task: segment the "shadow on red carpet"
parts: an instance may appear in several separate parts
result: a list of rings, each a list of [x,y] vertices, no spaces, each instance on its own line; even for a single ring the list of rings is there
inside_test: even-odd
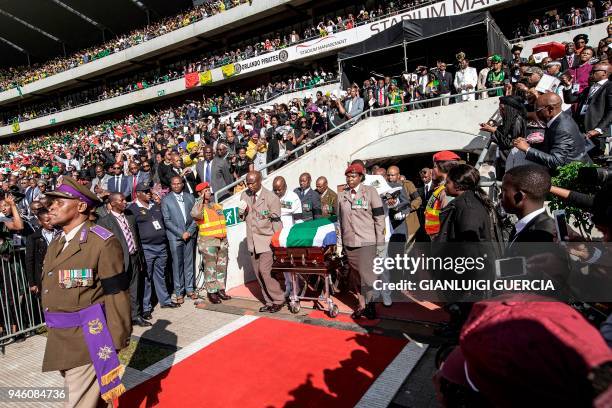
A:
[[[406,344],[405,340],[272,319],[260,318],[215,342],[182,361],[166,371],[129,391],[120,398],[119,408],[146,407],[174,407],[178,406],[201,407],[288,407],[292,408],[313,407],[353,407],[374,381]]]

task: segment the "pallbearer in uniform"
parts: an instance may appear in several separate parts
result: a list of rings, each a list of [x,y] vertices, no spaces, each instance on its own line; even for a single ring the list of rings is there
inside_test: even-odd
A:
[[[208,300],[212,303],[217,304],[224,300],[228,300],[232,298],[225,293],[225,283],[228,259],[228,247],[226,221],[221,204],[211,202],[212,195],[210,186],[206,181],[196,185],[196,191],[199,196],[190,212],[198,227],[198,234],[197,245],[204,264],[204,277]]]
[[[282,228],[280,199],[273,193],[261,185],[262,174],[256,170],[247,174],[246,179],[247,189],[241,194],[240,217],[246,221],[247,235],[247,243],[256,277],[262,289],[262,293],[266,303],[259,311],[274,313],[280,311],[285,301],[284,294],[279,282],[271,276],[273,261],[271,242],[273,234]]]
[[[61,236],[52,241],[45,257],[42,272],[42,304],[49,333],[43,363],[43,372],[59,370],[65,381],[69,400],[66,407],[82,407],[112,406],[112,400],[126,391],[119,378],[124,368],[119,363],[116,351],[127,346],[132,329],[130,316],[129,279],[124,271],[122,246],[111,232],[88,221],[89,213],[101,203],[91,191],[70,177],[64,177],[61,186],[45,195],[53,200],[49,212],[52,224],[64,230]]]
[[[381,198],[374,187],[363,185],[362,182],[365,176],[365,168],[360,164],[352,164],[345,170],[347,188],[338,195],[338,207],[337,211],[342,237],[343,248],[347,255],[350,268],[353,287],[359,301],[359,306],[352,316],[354,318],[366,317],[373,320],[376,316],[375,306],[372,301],[374,297],[373,285],[375,278],[373,271],[373,262],[375,257],[383,256],[385,243],[385,214]],[[360,286],[355,284],[360,279]]]

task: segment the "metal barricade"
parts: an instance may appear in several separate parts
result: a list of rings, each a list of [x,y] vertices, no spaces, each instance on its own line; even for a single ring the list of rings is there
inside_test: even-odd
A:
[[[30,333],[44,326],[43,316],[39,297],[31,293],[25,271],[25,248],[15,248],[4,254],[0,255],[0,346],[4,345],[18,336]]]

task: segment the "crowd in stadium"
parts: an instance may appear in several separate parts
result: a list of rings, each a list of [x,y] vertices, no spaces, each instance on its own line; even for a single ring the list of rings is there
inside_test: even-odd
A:
[[[612,2],[608,1],[604,1],[599,5],[592,1],[587,1],[584,8],[578,7],[572,7],[561,12],[556,9],[549,11],[540,18],[535,18],[528,23],[523,25],[517,25],[513,31],[513,37],[518,38],[528,36],[546,35],[547,32],[561,30],[565,28],[569,29],[585,25],[593,24],[595,20],[612,15]]]
[[[534,293],[508,296],[496,302],[476,302],[484,296],[481,290],[464,290],[458,300],[444,303],[451,320],[436,333],[453,343],[434,379],[440,404],[450,407],[529,406],[534,405],[609,407],[612,400],[612,309],[602,309],[596,319],[582,314],[602,305],[577,306],[582,295],[608,297],[612,281],[609,243],[612,227],[610,155],[612,151],[612,64],[609,59],[612,24],[594,49],[590,37],[580,33],[564,44],[564,55],[556,59],[539,54],[524,58],[522,44],[514,44],[509,60],[497,54],[485,56],[480,70],[474,66],[478,59],[461,51],[438,62],[435,67],[417,66],[407,72],[371,73],[364,79],[326,93],[313,88],[338,81],[337,73],[322,67],[244,92],[227,87],[223,94],[209,95],[205,87],[200,99],[157,104],[153,110],[124,113],[111,118],[80,120],[78,124],[0,145],[0,256],[25,247],[26,291],[37,297],[43,292],[41,254],[62,232],[53,225],[61,199],[77,201],[87,218],[114,233],[121,245],[126,269],[132,278],[122,290],[128,291],[132,325],[149,327],[160,308],[175,309],[190,302],[202,309],[232,300],[225,290],[229,243],[222,200],[240,193],[236,214],[246,225],[246,244],[264,301],[259,313],[277,313],[291,301],[292,283],[272,277],[271,234],[265,233],[334,215],[337,221],[338,245],[347,266],[346,291],[354,295],[353,322],[370,324],[378,318],[376,303],[393,306],[388,292],[374,290],[373,259],[405,254],[420,245],[450,256],[453,243],[465,251],[480,251],[484,245],[499,258],[523,258],[524,276],[543,276],[560,285],[559,300],[545,299]],[[481,187],[482,168],[469,164],[464,153],[445,150],[434,153],[428,166],[403,174],[390,151],[382,165],[356,160],[337,170],[347,181],[338,191],[327,183],[330,175],[311,168],[294,180],[276,175],[269,190],[261,185],[264,177],[365,120],[410,111],[475,101],[499,96],[498,119],[471,125],[492,138],[482,158],[495,176],[488,195]],[[583,209],[594,231],[583,236],[572,230],[560,231],[558,220],[548,215],[547,206],[552,197],[568,206]],[[390,2],[358,18],[323,21],[311,35],[326,35],[414,3]],[[590,174],[588,193],[573,191],[554,185],[554,176],[567,175],[569,166],[591,166],[602,166]],[[245,2],[209,2],[171,22],[180,25],[199,20],[201,13],[212,14]],[[0,335],[18,329],[10,326],[27,293],[6,298],[7,309],[0,309]],[[269,99],[299,89],[304,94],[279,104]],[[461,276],[467,279],[484,277],[473,268]],[[142,89],[155,79],[130,84],[131,89]],[[201,266],[204,286],[199,290],[195,275]],[[103,99],[125,92],[126,88],[108,90]],[[0,292],[19,291],[0,281]],[[561,292],[572,289],[571,303]],[[202,265],[196,265],[196,250],[201,253]],[[448,276],[425,270],[444,281]],[[193,65],[177,76],[202,67]],[[69,238],[83,243],[83,235]]]
[[[6,125],[18,122],[22,122],[81,105],[111,98],[135,91],[148,88],[153,85],[182,77],[184,75],[172,70],[167,74],[149,81],[138,76],[133,82],[121,81],[124,86],[98,88],[89,92],[82,91],[75,94],[31,106],[21,108],[19,112],[11,110],[6,110],[0,113],[0,125]],[[336,74],[329,70],[319,69],[310,72],[306,71],[300,76],[296,74],[286,76],[281,80],[262,85],[258,88],[246,91],[226,92],[222,95],[214,96],[205,98],[204,103],[210,106],[212,113],[220,113],[235,109],[241,106],[264,102],[286,92],[310,89],[316,86],[336,80]]]
[[[77,52],[71,57],[59,57],[51,61],[26,67],[13,67],[7,70],[0,70],[0,91],[24,85],[82,65],[139,44],[242,4],[251,3],[251,0],[206,0],[204,3],[176,16],[166,18],[143,29],[138,29],[100,46]],[[299,41],[330,34],[334,32],[349,29],[361,24],[369,22],[390,14],[430,2],[426,0],[382,0],[375,8],[368,10],[362,7],[356,15],[338,16],[324,18],[316,25],[306,26],[301,34],[293,30],[267,38],[260,42],[248,45],[243,48],[221,53],[210,53],[193,65],[199,66],[199,70],[211,69],[215,67],[286,47]]]

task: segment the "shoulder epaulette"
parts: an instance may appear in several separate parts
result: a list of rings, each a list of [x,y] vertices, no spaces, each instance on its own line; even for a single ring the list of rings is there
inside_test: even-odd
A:
[[[91,226],[90,231],[98,236],[105,241],[114,235],[113,234],[113,233],[105,228],[99,225],[96,225],[92,227]]]

